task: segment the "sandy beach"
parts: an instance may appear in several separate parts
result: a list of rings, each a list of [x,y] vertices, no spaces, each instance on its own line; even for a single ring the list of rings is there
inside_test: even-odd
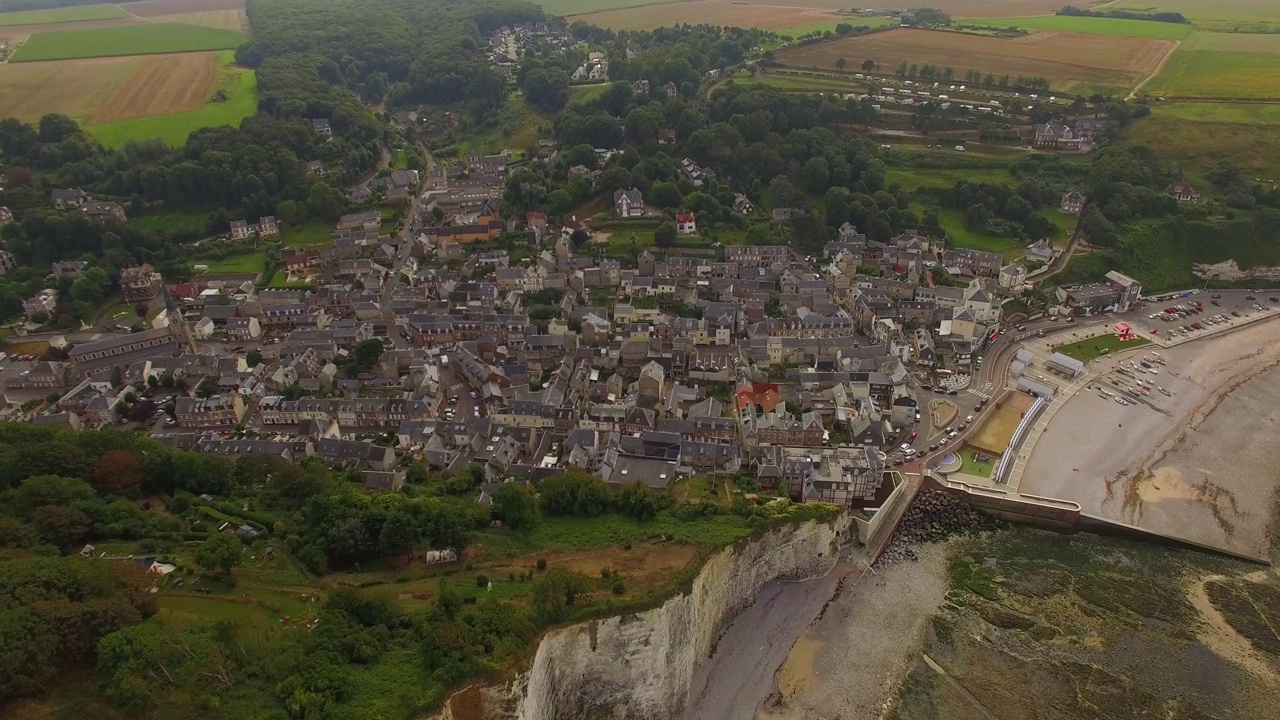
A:
[[[1269,320],[1221,336],[1160,351],[1167,363],[1152,380],[1173,393],[1172,397],[1152,392],[1147,404],[1124,406],[1084,389],[1063,406],[1037,443],[1018,488],[1021,493],[1071,500],[1080,504],[1084,512],[1219,549],[1258,558],[1270,556],[1269,529],[1280,484],[1280,367],[1280,322]],[[1127,355],[1099,361],[1100,370],[1113,367]]]

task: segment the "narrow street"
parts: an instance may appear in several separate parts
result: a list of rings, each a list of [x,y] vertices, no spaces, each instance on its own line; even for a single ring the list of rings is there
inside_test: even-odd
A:
[[[434,157],[426,146],[419,144],[426,159],[426,165],[421,175],[422,181],[413,196],[404,216],[397,258],[384,282],[380,297],[380,302],[384,319],[394,324],[395,316],[391,308],[391,301],[403,267],[406,261],[411,255],[414,236],[418,228],[416,219],[423,202],[423,195],[425,184],[435,165]]]

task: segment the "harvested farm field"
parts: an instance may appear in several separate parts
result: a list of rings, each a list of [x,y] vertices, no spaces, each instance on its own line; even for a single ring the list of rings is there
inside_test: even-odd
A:
[[[0,63],[0,107],[4,108],[4,115],[32,123],[47,113],[60,113],[75,118],[85,117],[104,98],[110,95],[115,88],[125,86],[140,64],[139,58],[116,57],[81,60],[71,60],[31,63]]]
[[[1105,88],[1131,88],[1155,71],[1163,58],[1175,45],[1169,40],[1108,36],[1040,30],[1019,38],[1000,38],[959,33],[911,29],[895,30],[783,50],[777,53],[777,60],[784,65],[831,70],[841,58],[856,66],[866,59],[874,60],[880,67],[893,68],[903,63],[952,67],[959,76],[971,69],[999,76],[1036,76],[1046,78],[1054,90]]]
[[[128,81],[98,103],[85,119],[90,123],[102,123],[131,118],[189,111],[200,108],[211,94],[217,77],[216,63],[218,52],[206,52],[164,56],[150,56],[143,59]]]
[[[1006,17],[1053,14],[1063,6],[1062,0],[931,0],[926,6],[940,9],[955,18],[986,17]],[[796,8],[842,10],[859,6],[844,0],[745,0],[742,4]],[[673,6],[670,13],[673,17],[672,22],[679,22],[679,13]],[[854,25],[858,24],[858,15],[847,15],[848,21]],[[883,5],[879,7],[912,7],[912,5]]]
[[[825,22],[848,21],[856,25],[856,20],[828,9],[757,4],[722,0],[692,0],[694,1],[623,8],[574,16],[570,19],[616,30],[642,30],[682,23],[693,24],[730,25],[775,30]]]

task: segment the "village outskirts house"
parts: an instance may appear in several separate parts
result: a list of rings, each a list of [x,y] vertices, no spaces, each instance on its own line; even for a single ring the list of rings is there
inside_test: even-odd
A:
[[[151,300],[161,293],[163,282],[162,276],[152,268],[150,264],[145,264],[138,266],[121,268],[119,275],[119,283],[124,300],[129,303]]]
[[[79,208],[89,219],[95,222],[101,222],[111,220],[122,222],[127,221],[127,215],[124,209],[120,204],[112,202],[89,202]]]
[[[1165,194],[1181,202],[1187,202],[1194,203],[1198,202],[1199,194],[1193,189],[1191,185],[1183,181],[1178,181],[1169,185],[1165,190]]]
[[[1077,215],[1082,211],[1085,204],[1085,197],[1077,191],[1072,190],[1063,195],[1060,207],[1062,212],[1070,214]]]
[[[350,230],[359,229],[368,231],[372,230],[376,230],[380,228],[382,220],[380,211],[375,210],[345,215],[340,218],[337,224],[337,230]]]
[[[644,213],[643,194],[634,187],[630,189],[617,189],[613,196],[614,209],[618,217],[625,218],[641,217]]]
[[[65,189],[55,189],[51,191],[51,200],[55,207],[60,210],[64,210],[78,208],[90,202],[90,198],[82,189],[76,188],[69,188]]]
[[[26,317],[31,318],[37,314],[41,314],[47,317],[51,317],[57,305],[57,290],[52,288],[47,288],[41,290],[23,303],[23,310]]]
[[[677,231],[680,236],[692,236],[697,234],[696,216],[692,213],[681,213],[676,215],[676,223]]]

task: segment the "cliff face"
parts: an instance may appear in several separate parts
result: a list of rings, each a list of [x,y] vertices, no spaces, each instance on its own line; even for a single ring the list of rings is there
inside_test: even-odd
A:
[[[615,720],[665,719],[679,714],[687,700],[697,663],[709,655],[723,629],[741,610],[751,604],[764,583],[777,579],[795,581],[825,576],[835,565],[839,544],[849,541],[853,518],[843,513],[836,520],[775,529],[741,546],[726,548],[710,558],[694,581],[690,593],[673,598],[657,609],[584,623],[553,631],[542,639],[529,672],[505,688],[482,691],[485,720],[592,720],[606,716]],[[442,717],[472,716],[455,706],[446,709]]]

